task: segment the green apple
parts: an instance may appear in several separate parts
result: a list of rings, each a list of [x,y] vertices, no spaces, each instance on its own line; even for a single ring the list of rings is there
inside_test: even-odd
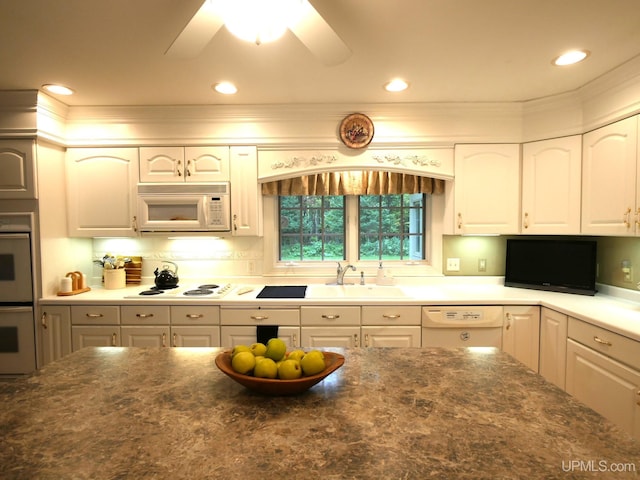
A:
[[[285,357],[286,349],[286,343],[282,340],[278,338],[272,338],[267,342],[266,351],[264,356],[272,359],[276,362],[280,361]]]
[[[300,378],[302,375],[302,370],[300,364],[295,360],[284,360],[278,368],[278,377],[284,380],[288,380]]]
[[[242,344],[238,345],[236,345],[233,349],[231,353],[231,357],[233,358],[237,353],[244,351],[250,351],[250,347],[246,345]]]
[[[278,374],[278,368],[276,364],[273,360],[269,358],[263,357],[261,360],[257,361],[254,370],[254,376],[260,378],[269,378],[273,379],[277,378]]]
[[[326,364],[323,353],[317,350],[313,350],[305,354],[303,358],[300,361],[300,365],[305,376],[309,376],[317,374],[321,372],[326,369]]]
[[[300,349],[296,349],[288,354],[286,357],[288,359],[298,360],[298,361],[305,355],[304,351]]]
[[[252,352],[256,357],[260,356],[264,356],[267,348],[263,343],[255,343],[251,344],[250,349]]]
[[[232,357],[231,365],[234,371],[243,374],[249,374],[254,368],[256,363],[255,360],[255,356],[249,351],[240,351]]]

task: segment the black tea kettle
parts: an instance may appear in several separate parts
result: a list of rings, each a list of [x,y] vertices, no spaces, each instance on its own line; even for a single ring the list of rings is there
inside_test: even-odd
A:
[[[173,265],[174,269],[173,272],[168,265],[163,265],[163,269],[159,272],[159,268],[156,268],[154,272],[155,276],[155,284],[158,289],[167,289],[176,288],[178,285],[179,278],[177,274],[178,268],[176,264],[172,262],[167,261],[166,263]]]

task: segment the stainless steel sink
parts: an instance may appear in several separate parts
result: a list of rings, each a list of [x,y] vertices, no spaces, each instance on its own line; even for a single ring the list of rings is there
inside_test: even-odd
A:
[[[400,287],[394,286],[362,285],[309,285],[306,294],[306,298],[380,298],[384,299],[407,298],[406,294]]]

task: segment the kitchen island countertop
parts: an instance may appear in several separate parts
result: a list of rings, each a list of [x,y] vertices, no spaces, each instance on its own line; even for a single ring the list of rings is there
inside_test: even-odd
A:
[[[346,365],[306,393],[295,397],[266,397],[250,392],[221,373],[213,363],[221,348],[153,348],[85,348],[49,365],[31,377],[0,383],[0,479],[152,479],[321,478],[327,479],[524,478],[638,478],[640,474],[640,444],[618,428],[506,354],[494,349],[331,349],[345,354]]]

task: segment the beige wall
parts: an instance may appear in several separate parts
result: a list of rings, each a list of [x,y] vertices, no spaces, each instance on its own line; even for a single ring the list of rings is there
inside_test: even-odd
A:
[[[445,236],[443,240],[443,273],[448,276],[503,276],[505,272],[506,239],[510,237],[502,236]],[[598,273],[597,282],[622,288],[636,290],[638,282],[640,282],[640,237],[597,237],[598,245]],[[460,258],[460,272],[450,272],[446,270],[447,258]],[[632,269],[631,276],[632,282],[625,281],[621,265],[623,260],[630,260]],[[486,271],[481,273],[478,269],[478,263],[480,259],[486,259]]]

